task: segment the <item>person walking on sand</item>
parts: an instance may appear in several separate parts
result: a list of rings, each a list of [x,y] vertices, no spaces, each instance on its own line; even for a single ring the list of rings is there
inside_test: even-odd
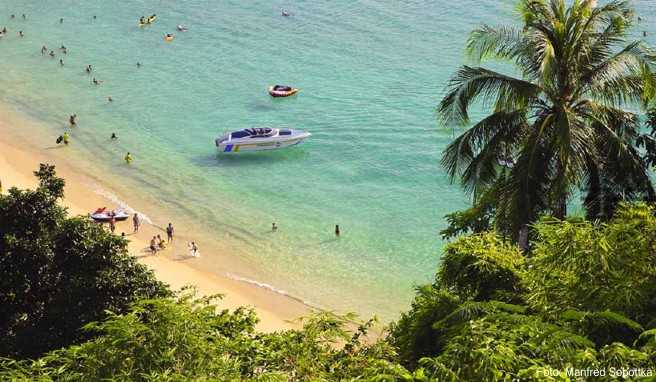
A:
[[[112,234],[115,232],[116,224],[115,212],[114,214],[113,210],[110,214],[110,218],[109,223],[110,230]]]
[[[135,212],[133,216],[133,225],[134,233],[137,233],[139,230],[141,222],[141,220],[137,212]]]
[[[338,238],[340,235],[340,230],[339,225],[336,225],[335,228],[335,234]]]
[[[156,255],[157,251],[157,247],[156,238],[154,235],[150,242],[150,247],[151,253],[152,255]]]
[[[168,242],[172,242],[173,241],[173,237],[174,229],[171,223],[169,221],[167,228],[166,226],[167,240]]]
[[[195,242],[191,242],[189,245],[189,247],[190,253],[192,257],[199,257],[198,247]]]

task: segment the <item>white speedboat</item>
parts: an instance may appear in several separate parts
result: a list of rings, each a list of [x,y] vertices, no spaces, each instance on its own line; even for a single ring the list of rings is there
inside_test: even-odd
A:
[[[269,128],[249,128],[228,133],[216,139],[215,143],[220,153],[232,153],[269,150],[278,149],[295,145],[300,143],[312,135],[310,133],[302,130]]]

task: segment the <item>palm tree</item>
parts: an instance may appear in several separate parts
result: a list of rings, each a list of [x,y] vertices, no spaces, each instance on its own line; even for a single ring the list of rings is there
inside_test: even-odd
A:
[[[633,172],[646,174],[645,164],[635,147],[635,137],[622,133],[635,128],[637,114],[631,110],[645,105],[653,98],[656,88],[656,79],[652,73],[656,62],[656,54],[641,41],[627,42],[627,33],[633,22],[633,11],[627,1],[612,1],[599,7],[594,0],[576,0],[568,8],[563,0],[520,0],[519,8],[524,24],[523,28],[483,26],[473,31],[467,45],[468,54],[478,63],[489,58],[511,63],[516,74],[507,74],[481,67],[463,66],[450,80],[446,94],[437,109],[444,124],[469,124],[469,108],[479,101],[491,108],[491,114],[477,122],[448,146],[443,154],[442,163],[452,180],[459,176],[464,189],[473,194],[475,203],[478,197],[493,188],[496,196],[497,228],[519,241],[522,248],[527,248],[528,225],[545,210],[560,218],[565,218],[567,202],[574,189],[589,179],[593,169],[603,159],[607,161],[619,160]]]

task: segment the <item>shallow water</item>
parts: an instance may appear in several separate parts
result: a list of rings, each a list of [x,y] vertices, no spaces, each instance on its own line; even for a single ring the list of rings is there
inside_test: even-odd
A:
[[[453,130],[437,127],[434,111],[448,78],[463,61],[463,48],[468,32],[480,23],[511,23],[514,1],[320,1],[304,2],[177,0],[115,2],[58,0],[0,1],[0,26],[6,25],[10,35],[0,40],[0,101],[11,104],[48,124],[37,140],[52,142],[63,130],[69,114],[78,113],[80,127],[74,131],[71,158],[90,171],[112,168],[110,176],[124,180],[123,190],[155,201],[180,220],[203,224],[207,236],[225,242],[247,267],[228,270],[235,278],[254,280],[322,306],[392,318],[411,301],[413,285],[431,281],[443,244],[437,232],[444,227],[443,215],[465,206],[468,200],[457,185],[451,185],[439,165],[439,154],[453,137]],[[267,125],[307,129],[314,135],[303,145],[284,151],[229,157],[217,156],[212,140],[226,130]],[[276,82],[301,87],[299,95],[288,99],[270,99],[265,87]],[[656,21],[656,1],[636,1],[645,28]],[[52,59],[39,53],[43,43],[53,49],[65,44],[69,53]],[[136,27],[139,16],[157,13],[157,23],[145,28]],[[121,159],[128,150],[135,156],[134,166],[126,167]],[[172,43],[162,41],[166,32],[177,34]],[[177,23],[190,27],[188,33],[175,32]],[[293,17],[280,17],[280,8],[290,9]],[[342,237],[334,238],[334,224],[341,226]],[[83,71],[88,63],[95,67],[91,77]],[[121,138],[116,143],[108,140],[113,131]],[[92,76],[104,82],[98,87],[90,83]],[[280,227],[276,233],[269,232],[272,221]],[[24,31],[25,38],[17,38],[18,29]],[[214,255],[203,251],[204,259]]]

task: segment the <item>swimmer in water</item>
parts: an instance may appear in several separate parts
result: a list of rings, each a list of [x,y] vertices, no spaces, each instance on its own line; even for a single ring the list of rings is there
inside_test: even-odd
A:
[[[275,222],[273,222],[272,225],[272,230],[273,232],[277,231],[278,228]]]
[[[113,102],[113,100],[111,96],[108,97],[108,102],[111,102],[109,103]]]
[[[87,67],[85,69],[87,73],[87,74],[91,73],[92,69],[92,66],[91,65],[87,65]]]
[[[124,159],[127,164],[132,164],[130,163],[134,160],[133,159],[131,155],[130,152],[127,152],[126,157],[125,155]]]
[[[286,10],[285,9],[281,9],[281,15],[286,17],[290,16],[290,13]]]
[[[118,138],[116,134],[114,133],[113,132],[110,138],[112,140],[117,140]]]
[[[99,85],[103,82],[98,80],[94,77],[92,81],[94,85]]]
[[[136,63],[137,68],[139,68],[143,65],[139,62]]]
[[[55,55],[54,51],[50,51],[49,55],[54,58],[55,56]]]
[[[3,34],[7,34],[7,30],[6,27],[3,27],[2,32]]]
[[[64,64],[63,59],[61,59],[59,60],[60,66],[64,66]]]
[[[77,118],[76,114],[72,114],[74,115],[70,115],[69,120],[70,125],[72,126],[76,126],[76,116]]]
[[[60,24],[63,24],[63,20],[65,19],[61,18],[60,19]]]
[[[44,46],[42,46],[41,53],[43,55],[47,52],[47,48],[44,44]]]
[[[335,234],[338,238],[339,237],[341,232],[340,231],[339,225],[336,225],[335,228]]]
[[[11,19],[15,19],[15,15],[13,13],[11,16]]]
[[[182,25],[178,25],[177,28],[177,30],[182,32],[187,31],[187,28],[186,27]]]
[[[26,15],[24,14],[22,14],[22,18],[25,20],[26,19]]]
[[[19,35],[20,37],[24,37],[24,35],[23,31],[19,31]]]

